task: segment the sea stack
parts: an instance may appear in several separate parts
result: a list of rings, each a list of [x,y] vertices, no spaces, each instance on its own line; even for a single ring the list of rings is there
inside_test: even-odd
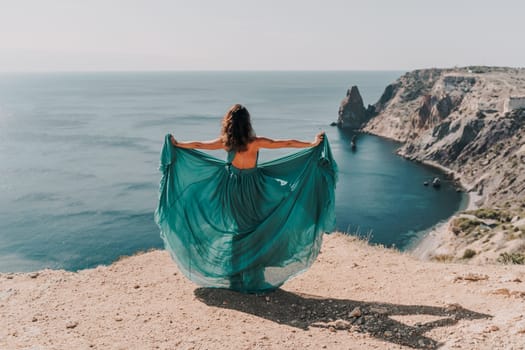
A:
[[[369,116],[366,109],[365,109],[363,101],[357,86],[352,86],[347,92],[346,97],[342,101],[339,110],[338,115],[338,119],[337,123],[338,127],[346,129],[359,129],[369,120]]]

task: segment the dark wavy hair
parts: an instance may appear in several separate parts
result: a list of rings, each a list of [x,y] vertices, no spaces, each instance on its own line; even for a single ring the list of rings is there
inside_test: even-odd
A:
[[[247,109],[243,106],[239,104],[234,104],[224,116],[222,122],[221,138],[227,151],[247,151],[247,145],[254,140],[256,136],[251,124],[250,115]]]

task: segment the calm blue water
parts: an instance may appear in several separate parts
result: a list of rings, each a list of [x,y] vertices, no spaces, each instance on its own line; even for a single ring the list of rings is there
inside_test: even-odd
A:
[[[329,126],[337,117],[338,106],[350,85],[358,84],[366,104],[375,102],[387,84],[396,79],[402,72],[171,72],[167,73],[65,73],[0,75],[0,271],[25,271],[47,267],[73,270],[109,263],[122,255],[128,255],[140,250],[162,247],[158,231],[153,221],[160,175],[157,170],[159,153],[165,133],[171,132],[180,140],[213,138],[218,135],[221,117],[231,104],[241,102],[250,110],[256,132],[267,137],[310,139],[321,129],[326,130],[340,169],[336,208],[339,229],[372,237],[372,241],[403,248],[416,237],[416,233],[429,228],[458,210],[464,197],[447,183],[438,191],[421,185],[424,181],[441,174],[436,170],[409,162],[394,155],[396,143],[367,135],[359,135],[357,152],[349,150],[350,137]],[[274,150],[261,154],[262,161],[285,154],[288,150]],[[222,159],[225,154],[214,152]]]

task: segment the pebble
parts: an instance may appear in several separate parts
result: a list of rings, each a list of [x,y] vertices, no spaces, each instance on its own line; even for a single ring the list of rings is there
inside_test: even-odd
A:
[[[509,289],[505,288],[499,288],[501,289],[497,289],[493,291],[492,290],[492,294],[499,295],[510,296],[510,292]]]
[[[37,272],[33,272],[29,274],[29,277],[33,279],[38,277],[39,275],[39,273]]]
[[[384,334],[385,337],[392,337],[393,335],[394,334],[390,331],[385,331]]]
[[[498,295],[502,295],[506,297],[511,297],[524,298],[525,296],[525,292],[519,291],[510,291],[509,289],[505,288],[502,288],[492,291],[492,294]]]
[[[359,332],[361,331],[361,327],[354,325],[352,325],[351,328],[349,328],[348,332]]]
[[[462,280],[469,281],[475,281],[488,280],[489,278],[489,276],[484,274],[468,273],[467,274],[460,276],[455,277],[454,281]]]
[[[35,317],[33,317],[32,320],[32,322],[36,322],[39,320]]]
[[[499,327],[495,325],[490,325],[492,326],[488,326],[484,331],[484,333],[487,333],[499,331],[500,328]]]
[[[340,319],[335,321],[335,328],[339,330],[345,330],[350,328],[351,327],[351,323],[345,320],[342,320]]]
[[[76,321],[70,321],[66,323],[66,328],[68,329],[72,329],[78,326],[78,322]]]
[[[462,308],[460,304],[456,303],[454,303],[446,305],[445,310],[448,312],[452,312],[460,310]]]
[[[120,316],[116,316],[115,319],[115,321],[119,322],[123,320],[124,319]]]
[[[350,312],[349,317],[360,317],[362,314],[362,312],[360,308],[358,307],[356,307]]]

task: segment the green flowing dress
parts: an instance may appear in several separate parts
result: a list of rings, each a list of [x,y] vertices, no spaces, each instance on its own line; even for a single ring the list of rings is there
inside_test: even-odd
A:
[[[275,160],[263,163],[252,169],[238,169],[231,164],[234,154],[230,153],[226,162],[199,151],[174,147],[170,141],[170,135],[166,135],[161,155],[161,177],[158,206],[155,212],[155,220],[160,229],[165,246],[183,273],[199,286],[227,288],[243,292],[259,292],[277,288],[290,278],[306,270],[315,260],[320,250],[323,233],[335,230],[334,192],[337,175],[337,166],[333,158],[327,138],[318,145]]]

